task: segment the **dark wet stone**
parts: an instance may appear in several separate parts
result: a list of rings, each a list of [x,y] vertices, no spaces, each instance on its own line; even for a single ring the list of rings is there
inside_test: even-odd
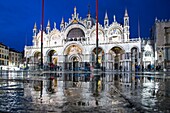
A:
[[[2,79],[0,77],[0,111],[7,112],[13,112],[15,111],[21,113],[32,113],[34,112],[39,113],[43,112],[71,113],[126,113],[151,112],[169,112],[170,101],[169,96],[169,87],[167,87],[170,81],[165,79],[166,82],[162,82],[164,78],[159,78],[159,81],[155,79],[148,79],[148,77],[143,74],[141,76],[143,77],[135,78],[133,82],[133,75],[129,75],[124,76],[123,74],[118,74],[114,75],[114,73],[110,73],[110,74],[103,76],[105,81],[102,81],[103,77],[98,85],[103,84],[100,86],[96,86],[97,82],[91,81],[86,80],[85,83],[83,80],[79,81],[78,78],[76,84],[70,80],[72,80],[72,74],[68,75],[63,75],[68,77],[67,81],[61,76],[53,75],[53,79],[57,79],[57,83],[52,82],[56,84],[50,87],[49,86],[49,74],[38,76],[40,75],[29,76],[28,79],[26,73],[24,79],[17,77],[16,76],[15,80],[11,79],[6,80],[7,76]],[[34,86],[35,82],[40,82],[38,81],[43,81],[43,88],[40,86]],[[129,78],[130,84],[127,85],[128,82],[122,82],[126,76],[130,77]],[[49,89],[48,91],[47,88],[53,89],[53,93],[49,93]],[[110,78],[106,81],[106,77]],[[116,77],[116,79],[113,78]],[[9,83],[12,82],[12,84]]]

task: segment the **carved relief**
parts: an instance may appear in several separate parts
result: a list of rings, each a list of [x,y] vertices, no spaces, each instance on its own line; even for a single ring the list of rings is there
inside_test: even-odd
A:
[[[82,50],[78,47],[74,45],[73,44],[70,48],[69,46],[69,54],[79,54],[77,53],[81,54],[82,52]]]

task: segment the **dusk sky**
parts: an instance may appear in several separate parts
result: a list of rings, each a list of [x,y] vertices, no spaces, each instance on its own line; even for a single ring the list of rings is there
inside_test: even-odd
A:
[[[40,27],[41,19],[41,6],[42,0],[0,0],[0,37],[0,41],[11,48],[21,51],[23,51],[25,45],[32,45],[32,31],[35,21],[39,30]],[[150,29],[154,23],[156,16],[160,20],[170,19],[170,0],[99,0],[99,23],[103,25],[103,21],[106,10],[111,24],[113,20],[113,15],[115,15],[116,19],[119,23],[123,23],[123,18],[125,9],[129,10],[128,11],[130,22],[130,37],[133,38],[138,36],[138,18],[140,25],[140,31],[141,37],[150,37]],[[56,22],[58,29],[62,18],[63,17],[67,23],[73,12],[73,10],[76,5],[77,11],[82,18],[86,17],[88,10],[88,3],[90,6],[90,11],[93,18],[95,18],[95,0],[45,0],[45,18],[44,26],[46,27],[48,19],[49,21],[50,19],[51,27],[53,27],[53,23]]]

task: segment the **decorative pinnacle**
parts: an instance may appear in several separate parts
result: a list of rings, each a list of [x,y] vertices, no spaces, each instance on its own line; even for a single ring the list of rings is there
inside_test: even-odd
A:
[[[158,20],[156,16],[155,21],[156,23]]]
[[[74,10],[74,14],[76,14],[76,10],[77,10],[75,5]]]
[[[35,29],[37,29],[36,23],[35,21],[34,28]]]
[[[54,29],[56,29],[56,22],[54,22]]]
[[[88,4],[88,17],[90,17],[91,16],[90,11],[90,4]]]
[[[108,19],[108,15],[106,10],[105,15],[105,19]]]
[[[62,16],[61,24],[64,24],[64,18]]]
[[[116,16],[114,14],[113,19],[114,17],[114,22],[116,22]]]
[[[50,27],[50,21],[48,20],[47,28],[48,27]]]
[[[123,16],[128,17],[128,12],[126,8],[125,11],[125,15]]]

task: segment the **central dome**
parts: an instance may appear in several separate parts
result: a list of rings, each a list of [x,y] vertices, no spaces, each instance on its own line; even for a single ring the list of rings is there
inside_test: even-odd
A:
[[[86,21],[91,21],[91,24],[92,26],[95,25],[96,21],[97,20],[91,17],[90,18],[86,17],[88,18],[84,18],[83,21],[88,22]]]

